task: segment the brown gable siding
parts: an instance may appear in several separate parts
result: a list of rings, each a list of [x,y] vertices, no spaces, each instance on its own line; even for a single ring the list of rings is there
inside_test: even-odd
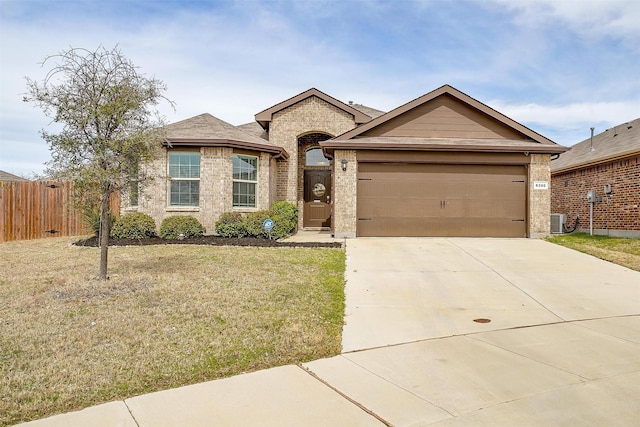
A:
[[[510,127],[447,94],[444,94],[401,115],[379,125],[363,133],[360,137],[371,137],[376,136],[395,137],[450,138],[487,139],[528,140],[526,136]]]

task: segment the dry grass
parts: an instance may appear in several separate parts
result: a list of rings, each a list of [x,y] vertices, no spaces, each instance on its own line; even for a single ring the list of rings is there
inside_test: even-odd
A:
[[[68,237],[35,241],[0,243],[0,425],[16,423],[140,394],[269,367],[326,357],[340,353],[344,303],[344,249],[243,248],[178,245],[109,248],[110,281],[100,282],[95,278],[98,268],[98,249],[72,247]]]
[[[549,237],[548,241],[583,252],[640,272],[640,239],[636,238],[618,238],[612,237],[591,235],[584,233],[571,234]]]

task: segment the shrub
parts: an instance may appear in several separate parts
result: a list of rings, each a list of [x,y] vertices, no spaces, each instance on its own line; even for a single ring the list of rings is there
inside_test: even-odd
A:
[[[243,218],[243,224],[246,231],[246,234],[252,237],[263,238],[269,238],[269,234],[264,230],[263,223],[267,218],[270,218],[270,211],[264,210],[253,212],[246,214]],[[279,237],[276,237],[272,230],[271,236],[276,239]]]
[[[206,230],[202,225],[195,217],[187,216],[172,216],[164,219],[162,222],[159,233],[161,238],[170,239],[178,239],[182,236],[184,238],[189,238],[202,236]]]
[[[121,238],[138,239],[152,237],[156,236],[156,224],[152,217],[147,214],[139,212],[124,214],[116,220],[111,230],[111,236],[115,238]]]
[[[84,222],[90,227],[93,232],[95,236],[99,236],[100,224],[100,207],[96,208],[90,208],[83,210],[82,215]],[[110,230],[113,228],[116,218],[110,211],[109,215],[110,225]]]
[[[223,213],[216,223],[216,233],[225,237],[242,237],[249,236],[259,238],[264,238],[281,239],[291,234],[296,229],[298,216],[298,209],[294,204],[284,201],[274,202],[271,209],[252,212],[243,215],[237,212],[231,212]],[[265,231],[263,224],[265,219],[270,219],[274,222],[274,226],[270,232]]]
[[[215,230],[218,235],[225,237],[243,237],[247,235],[247,232],[243,222],[242,214],[235,212],[227,212],[222,214],[215,224]]]
[[[289,234],[293,233],[297,227],[298,217],[298,209],[295,204],[285,201],[280,201],[273,203],[271,210],[273,217],[278,219],[278,221],[274,220],[275,224],[274,228],[278,227],[279,223],[283,227],[283,231]]]

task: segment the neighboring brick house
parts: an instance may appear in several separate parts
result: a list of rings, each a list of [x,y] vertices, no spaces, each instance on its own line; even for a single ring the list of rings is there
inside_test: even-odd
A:
[[[550,156],[567,150],[449,85],[445,85],[387,113],[350,102],[344,103],[316,89],[311,89],[255,114],[255,122],[235,127],[206,113],[166,127],[165,154],[151,166],[166,178],[159,179],[138,198],[137,205],[124,208],[149,213],[159,223],[167,216],[178,214],[196,216],[211,233],[218,216],[227,211],[248,212],[267,208],[276,200],[286,200],[296,204],[300,212],[298,228],[331,229],[336,237],[376,236],[455,236],[532,237],[549,234],[550,202]]]
[[[640,118],[618,125],[572,146],[570,150],[551,161],[552,189],[552,213],[565,215],[567,229],[573,229],[576,225],[576,219],[579,218],[577,229],[581,231],[592,231],[596,234],[626,237],[640,237]],[[590,217],[590,203],[586,197],[590,190],[594,196],[593,216]]]

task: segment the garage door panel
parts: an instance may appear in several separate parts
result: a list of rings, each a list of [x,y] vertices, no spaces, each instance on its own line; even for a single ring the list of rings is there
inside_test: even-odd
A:
[[[400,218],[409,218],[419,216],[423,217],[430,213],[430,216],[438,216],[442,215],[440,207],[440,199],[434,198],[425,199],[408,197],[403,200],[402,203],[398,203],[396,198],[385,198],[374,200],[378,203],[365,203],[363,208],[358,211],[358,218],[391,218],[395,217]]]
[[[378,218],[366,221],[360,220],[358,224],[359,235],[365,236],[391,237],[396,236],[419,237],[425,236],[434,237],[515,237],[521,237],[522,223],[518,221],[505,221],[501,218],[458,218],[450,219],[445,222],[436,218],[405,218],[400,222],[395,218]],[[481,220],[480,225],[477,220]]]
[[[486,165],[388,164],[361,163],[359,167],[358,196],[358,222],[357,235],[362,236],[469,236],[526,237],[526,169],[522,166]]]

